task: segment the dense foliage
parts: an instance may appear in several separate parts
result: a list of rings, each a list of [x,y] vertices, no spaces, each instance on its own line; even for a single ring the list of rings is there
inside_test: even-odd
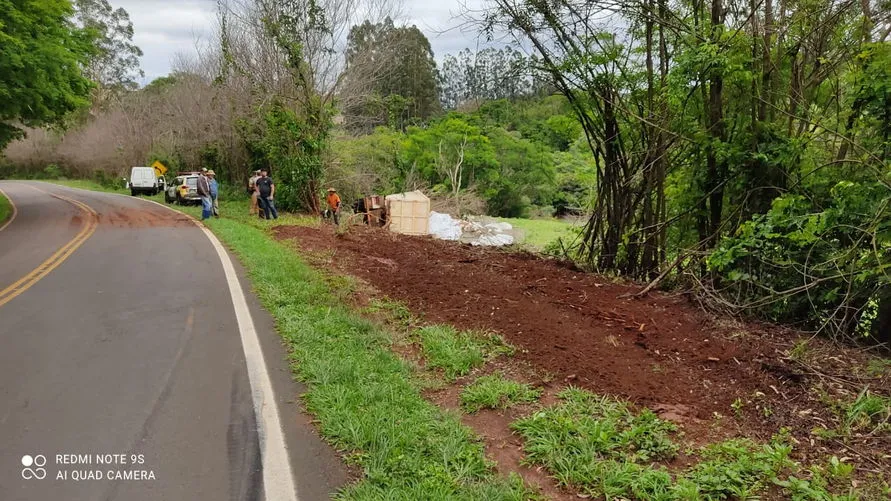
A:
[[[431,121],[425,127],[410,127],[404,132],[384,127],[376,129],[372,134],[356,137],[343,135],[337,139],[338,165],[329,171],[329,178],[340,186],[341,192],[350,198],[369,193],[385,193],[425,187],[432,193],[455,201],[449,208],[456,213],[471,212],[481,209],[492,215],[511,217],[528,216],[535,208],[551,213],[553,205],[579,207],[585,204],[585,186],[591,186],[591,161],[578,146],[581,131],[572,118],[564,98],[557,96],[543,100],[534,99],[512,102],[503,100],[485,103],[478,111],[463,113],[453,112]],[[483,203],[479,208],[460,195],[468,191]]]
[[[573,255],[594,269],[642,278],[662,277],[679,267],[712,305],[794,322],[832,334],[861,332],[887,335],[889,245],[885,236],[889,190],[890,62],[888,57],[891,22],[887,1],[742,2],[730,0],[691,3],[650,0],[619,4],[573,0],[533,2],[494,0],[479,26],[488,34],[507,32],[535,49],[539,64],[571,104],[595,161],[597,182],[591,218]]]
[[[81,69],[94,49],[86,33],[75,27],[71,20],[73,9],[68,0],[0,0],[0,150],[12,140],[22,136],[23,131],[16,123],[31,127],[61,122],[67,113],[84,106],[91,87],[90,81],[83,76]]]

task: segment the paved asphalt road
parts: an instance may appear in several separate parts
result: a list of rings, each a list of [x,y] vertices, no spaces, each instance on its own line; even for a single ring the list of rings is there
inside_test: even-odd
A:
[[[0,292],[0,500],[6,501],[149,500],[266,500],[257,425],[239,328],[221,261],[206,235],[185,217],[151,203],[127,197],[76,190],[42,183],[2,181],[0,187],[17,206],[17,216],[0,234],[0,291],[30,274],[49,259],[42,277],[10,300]],[[325,499],[349,480],[335,453],[318,438],[296,399],[302,388],[291,381],[283,350],[268,314],[259,307],[237,262],[236,267],[257,330],[275,395],[299,501]],[[46,457],[46,479],[22,478],[38,473],[39,464],[23,467],[23,456]],[[99,465],[96,455],[125,454],[127,465]],[[79,238],[86,240],[59,263],[57,251]],[[145,476],[144,480],[106,479],[110,471],[113,476]],[[80,455],[81,462],[66,465],[73,459],[62,454]]]

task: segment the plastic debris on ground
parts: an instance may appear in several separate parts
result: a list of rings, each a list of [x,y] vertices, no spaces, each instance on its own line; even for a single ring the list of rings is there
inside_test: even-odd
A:
[[[454,219],[448,214],[439,213],[435,212],[431,212],[429,218],[429,233],[436,238],[444,240],[460,240],[462,233],[462,229],[459,221]]]
[[[447,214],[432,212],[429,221],[430,234],[439,239],[446,240],[456,240],[476,246],[501,246],[512,245],[516,239],[513,226],[508,223],[499,221],[489,218],[471,218],[467,220],[457,220]]]

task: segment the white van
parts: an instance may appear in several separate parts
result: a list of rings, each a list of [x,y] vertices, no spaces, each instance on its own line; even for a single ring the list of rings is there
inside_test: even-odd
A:
[[[128,186],[131,192],[131,195],[135,196],[141,193],[154,195],[163,190],[166,184],[162,180],[164,179],[157,177],[155,169],[151,167],[132,167]]]

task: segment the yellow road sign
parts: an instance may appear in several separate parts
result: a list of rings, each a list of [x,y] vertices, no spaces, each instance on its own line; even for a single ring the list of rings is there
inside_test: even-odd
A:
[[[159,176],[163,176],[168,170],[168,169],[164,164],[159,161],[155,161],[152,165],[153,168],[157,171],[158,175]]]

